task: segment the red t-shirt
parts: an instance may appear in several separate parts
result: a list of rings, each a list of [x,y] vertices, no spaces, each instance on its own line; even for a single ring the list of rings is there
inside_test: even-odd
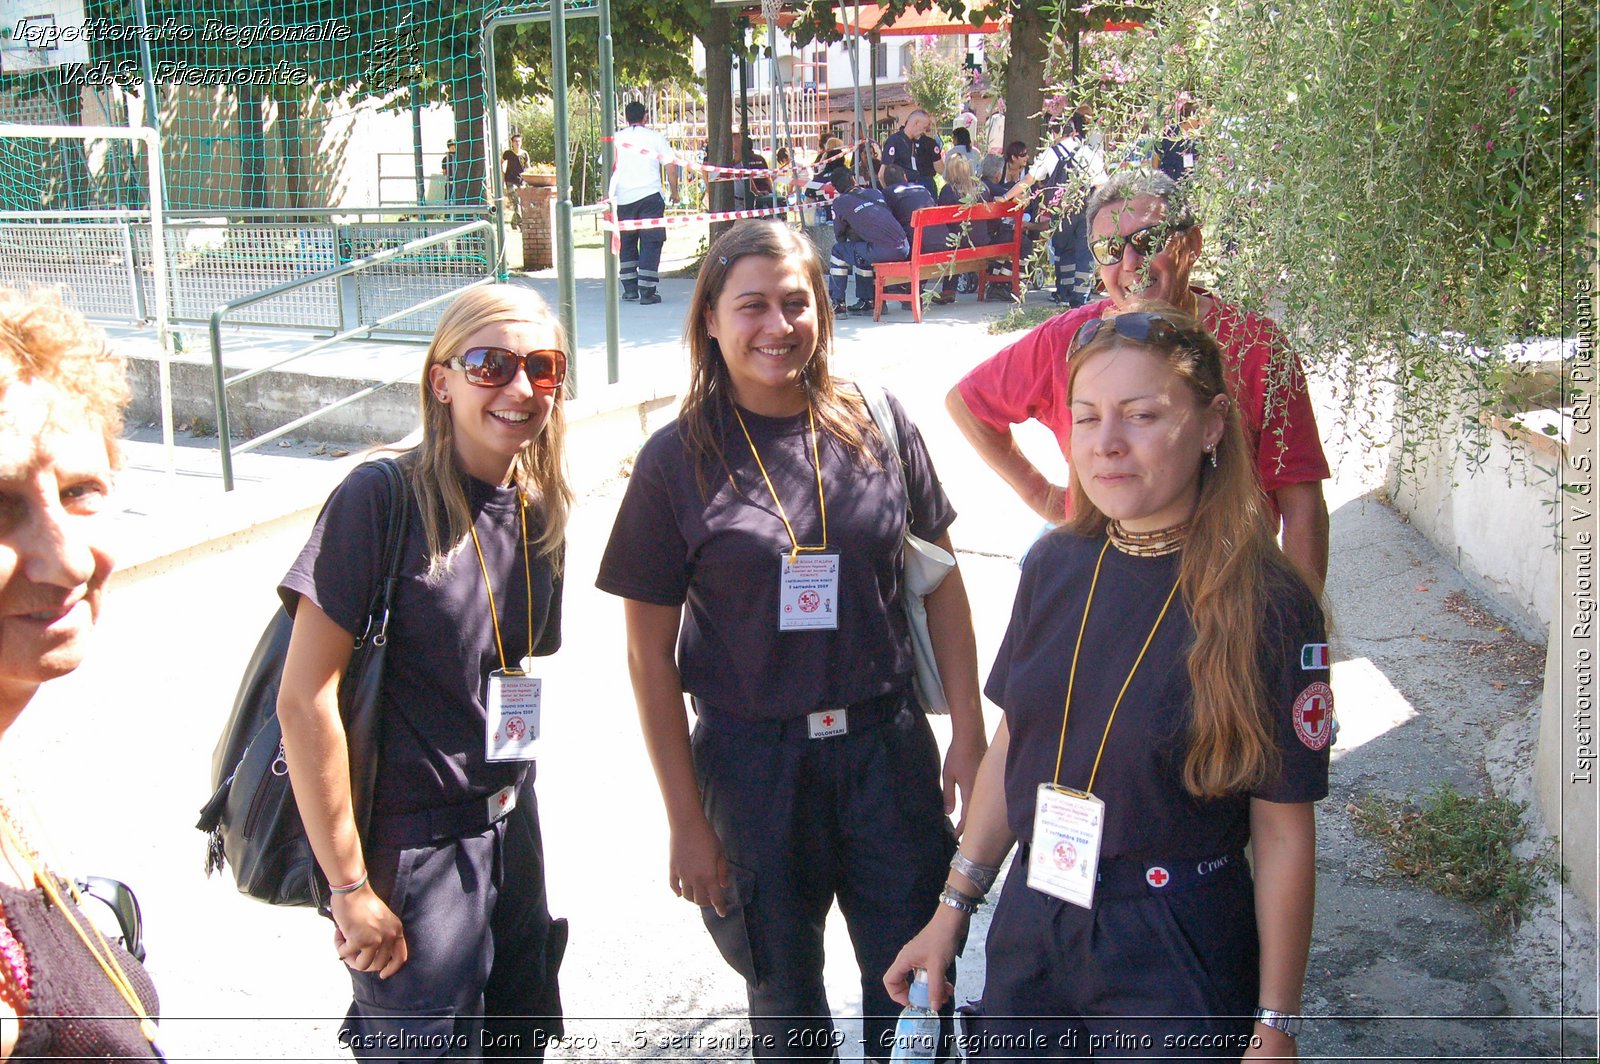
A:
[[[1212,297],[1202,322],[1222,348],[1229,390],[1240,407],[1243,426],[1256,459],[1258,477],[1267,495],[1288,484],[1325,480],[1330,477],[1301,365],[1275,323],[1270,319]],[[1033,418],[1053,431],[1064,455],[1070,456],[1071,413],[1067,398],[1067,349],[1082,324],[1109,311],[1113,305],[1107,298],[1050,319],[970,371],[956,386],[972,414],[998,432]]]

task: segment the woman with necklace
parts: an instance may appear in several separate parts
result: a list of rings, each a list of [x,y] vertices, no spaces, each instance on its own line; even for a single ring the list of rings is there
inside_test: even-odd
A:
[[[630,670],[646,741],[664,798],[671,834],[669,887],[697,906],[725,959],[747,982],[755,1059],[832,1059],[841,1045],[823,989],[823,926],[835,900],[845,916],[861,973],[865,1057],[886,1061],[896,1012],[880,980],[896,949],[932,915],[954,841],[948,821],[958,787],[965,800],[984,747],[970,616],[958,569],[926,600],[930,629],[954,732],[941,783],[937,744],[911,689],[913,661],[906,620],[900,608],[901,554],[907,529],[952,551],[946,530],[954,517],[917,430],[891,399],[898,454],[877,428],[859,389],[831,377],[832,313],[821,263],[810,242],[781,223],[752,221],[732,227],[711,250],[698,280],[686,327],[693,376],[677,421],[648,440],[636,463],[596,582],[625,601]],[[685,711],[686,691],[697,715],[691,740]]]
[[[123,362],[105,347],[104,337],[53,295],[24,296],[0,287],[0,613],[0,735],[7,731],[45,683],[74,671],[84,659],[113,566],[107,547],[107,524],[99,518],[121,461],[117,444],[128,394]],[[151,1017],[158,1010],[155,990],[143,968],[119,946],[107,943],[77,908],[72,886],[47,868],[13,821],[11,809],[0,808],[0,1059],[161,1060]]]
[[[1314,802],[1325,796],[1333,718],[1323,618],[1316,600],[1272,540],[1217,346],[1194,318],[1164,304],[1084,324],[1068,353],[1073,514],[1065,527],[1037,542],[1026,560],[1010,625],[986,690],[1007,713],[980,771],[977,797],[937,915],[897,958],[884,980],[901,1001],[913,966],[937,971],[956,951],[1013,841],[1020,845],[988,932],[986,990],[968,1025],[968,1053],[980,1059],[1057,1059],[1074,1056],[1294,1058],[1314,899]],[[1243,854],[1252,842],[1254,875]]]
[[[422,443],[399,458],[408,491],[391,500],[383,470],[363,465],[335,490],[279,591],[295,622],[278,701],[286,755],[296,801],[330,890],[336,954],[350,969],[355,998],[339,1040],[363,1060],[415,1059],[418,1050],[465,1060],[495,1055],[542,1060],[545,1040],[561,1030],[556,974],[565,944],[565,923],[548,915],[531,746],[539,731],[536,659],[559,649],[565,523],[571,500],[563,462],[565,335],[544,301],[529,288],[498,284],[470,289],[441,314],[421,378]],[[338,688],[380,578],[387,507],[411,507],[390,619],[377,725],[378,761],[367,833],[358,833]]]

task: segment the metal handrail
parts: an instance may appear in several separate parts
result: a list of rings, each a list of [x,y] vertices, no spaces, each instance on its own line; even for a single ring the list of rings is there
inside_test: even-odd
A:
[[[226,378],[222,364],[221,331],[223,320],[231,312],[315,283],[347,276],[436,244],[455,239],[480,230],[493,229],[487,220],[478,220],[285,283],[220,304],[211,312],[209,330],[214,378],[214,386],[224,491],[233,490],[232,452],[250,450],[395,382],[391,381],[372,386],[262,435],[250,439],[236,448],[232,446],[227,401],[227,387],[313,353],[335,343],[370,333],[394,321],[459,294],[459,289],[422,301],[371,323],[338,333],[276,363]],[[495,276],[491,274],[465,288],[492,282]]]

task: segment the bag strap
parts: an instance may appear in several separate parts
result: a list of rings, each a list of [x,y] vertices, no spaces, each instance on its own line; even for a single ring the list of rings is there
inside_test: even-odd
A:
[[[383,559],[384,575],[368,611],[366,628],[353,647],[358,650],[370,638],[374,646],[383,646],[387,638],[387,629],[409,521],[409,492],[404,472],[394,458],[381,458],[374,463],[383,471],[388,484],[388,496],[386,504],[386,524]]]
[[[905,483],[903,463],[904,459],[900,449],[897,427],[884,390],[876,385],[858,381],[855,385],[863,398],[874,422],[889,444],[897,459],[896,468],[904,489]]]

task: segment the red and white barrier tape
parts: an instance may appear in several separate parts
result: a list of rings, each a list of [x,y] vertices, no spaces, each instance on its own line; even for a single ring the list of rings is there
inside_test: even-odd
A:
[[[815,166],[799,164],[784,168],[755,168],[723,166],[695,161],[675,153],[672,160],[648,147],[616,144],[615,138],[605,138],[612,141],[617,149],[631,152],[666,163],[678,163],[689,169],[708,174],[707,180],[726,180],[744,177],[778,177],[786,175],[808,176],[816,170]],[[851,147],[858,148],[870,142],[862,141]]]
[[[785,204],[776,207],[722,212],[707,212],[666,216],[661,218],[617,220],[605,215],[601,223],[604,228],[617,232],[645,229],[661,228],[772,216],[788,213],[800,209],[800,204]]]

